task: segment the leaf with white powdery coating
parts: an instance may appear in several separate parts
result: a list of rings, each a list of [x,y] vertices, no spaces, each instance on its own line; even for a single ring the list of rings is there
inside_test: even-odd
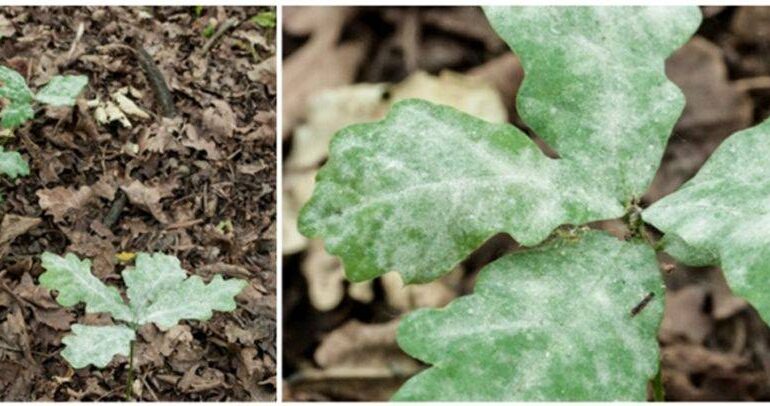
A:
[[[55,106],[74,106],[78,96],[84,89],[88,82],[88,77],[81,75],[77,76],[54,76],[37,94],[35,98],[40,102]]]
[[[153,302],[141,312],[136,314],[138,324],[154,323],[164,331],[178,324],[179,320],[184,319],[207,320],[212,316],[214,310],[223,311],[232,311],[237,307],[234,298],[248,284],[244,281],[237,279],[223,280],[222,276],[217,274],[207,286],[199,276],[192,276],[172,288],[158,292]]]
[[[5,152],[2,146],[0,146],[0,174],[8,176],[12,179],[15,179],[20,176],[25,176],[29,175],[29,168],[26,162],[18,152]]]
[[[449,109],[415,101],[397,104],[383,122],[348,127],[337,134],[330,147],[330,159],[319,173],[313,198],[303,210],[299,224],[301,233],[311,237],[324,237],[328,252],[342,257],[349,280],[363,281],[393,270],[400,272],[407,282],[427,282],[448,271],[493,234],[504,231],[526,246],[538,245],[557,225],[621,217],[627,202],[642,194],[655,172],[670,132],[685,103],[682,94],[665,76],[663,59],[692,35],[701,20],[698,8],[534,8],[491,8],[485,9],[494,27],[521,57],[527,75],[518,97],[523,119],[561,154],[560,161],[547,159],[522,133],[511,126],[493,125]]]
[[[676,244],[665,247],[667,251],[681,261],[691,265],[720,265],[732,291],[748,300],[759,312],[765,321],[770,321],[770,297],[766,288],[770,283],[770,176],[770,119],[759,125],[732,135],[714,152],[695,177],[686,183],[676,192],[658,201],[642,213],[643,219],[665,233],[665,238]]]
[[[135,337],[135,332],[130,328],[123,326],[91,326],[75,324],[71,326],[73,334],[64,337],[61,342],[66,345],[61,354],[70,364],[74,368],[82,368],[90,364],[103,369],[117,353],[128,357],[130,353],[130,343]]]
[[[508,255],[487,266],[479,276],[474,294],[456,300],[445,308],[419,310],[406,317],[399,327],[398,344],[409,354],[433,366],[410,379],[395,396],[395,400],[467,400],[484,401],[507,400],[646,400],[647,380],[657,372],[659,352],[656,333],[663,311],[663,284],[654,251],[642,241],[623,242],[603,232],[589,231],[578,235],[579,241],[556,240],[534,249]],[[633,317],[630,312],[651,293],[655,295]]]
[[[16,71],[4,66],[0,66],[0,98],[4,98],[17,103],[30,103],[34,95],[27,86],[24,77]]]
[[[517,96],[517,110],[523,121],[564,158],[576,161],[582,168],[591,168],[597,182],[604,183],[615,192],[615,197],[624,202],[643,195],[656,172],[668,139],[685,103],[682,93],[665,75],[663,60],[688,40],[700,24],[701,16],[699,9],[694,7],[485,7],[485,12],[493,28],[509,45],[519,57],[526,74]]]
[[[105,285],[90,272],[91,266],[91,261],[87,259],[81,261],[76,255],[70,253],[63,257],[47,252],[41,255],[42,265],[46,270],[39,278],[40,284],[50,290],[55,290],[59,292],[56,299],[59,304],[69,307],[82,302],[86,303],[86,311],[90,313],[104,312],[111,313],[113,318],[129,322],[133,321],[132,313],[121,297],[118,291],[115,287]]]
[[[567,223],[579,224],[604,218],[619,217],[624,207],[592,180],[592,175],[566,161],[550,159],[523,133],[509,124],[491,124],[448,107],[417,100],[396,103],[385,120],[375,123],[351,126],[339,132],[332,141],[329,160],[319,172],[313,197],[302,211],[299,226],[302,233],[310,237],[324,236],[327,250],[343,259],[348,278],[354,281],[370,279],[392,270],[399,271],[406,282],[426,282],[447,272],[490,237],[499,232],[509,233],[523,245],[535,245],[544,240],[555,227]]]
[[[158,253],[154,254],[140,253],[136,256],[135,267],[128,268],[121,273],[127,287],[127,293],[132,311],[136,315],[143,314],[151,303],[164,291],[173,290],[186,279],[187,275],[176,257]]]

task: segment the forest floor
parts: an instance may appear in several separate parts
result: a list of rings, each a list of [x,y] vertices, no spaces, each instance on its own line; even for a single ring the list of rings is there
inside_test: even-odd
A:
[[[0,62],[20,72],[35,91],[56,74],[88,75],[89,85],[74,108],[44,108],[33,120],[0,139],[6,149],[21,152],[30,165],[31,175],[14,181],[0,176],[0,190],[5,200],[0,206],[0,397],[4,400],[122,400],[127,374],[127,357],[118,356],[105,368],[72,369],[58,353],[71,323],[106,324],[110,317],[85,314],[83,306],[62,309],[36,281],[42,272],[39,257],[45,250],[61,255],[68,252],[93,260],[93,273],[106,283],[121,287],[119,253],[161,252],[178,256],[184,269],[207,280],[217,274],[249,280],[249,284],[237,297],[238,308],[232,313],[217,313],[208,321],[186,321],[166,332],[148,324],[139,330],[135,360],[136,378],[132,385],[139,400],[269,400],[275,397],[276,351],[275,196],[276,180],[275,121],[275,27],[251,19],[269,7],[91,7],[37,8],[3,7],[0,11]],[[173,110],[161,103],[139,59],[137,48],[143,48],[156,63],[171,92]],[[137,108],[109,108],[127,96]],[[229,18],[234,24],[206,46]],[[99,120],[99,106],[111,113],[107,120]]]
[[[284,11],[284,80],[283,143],[285,156],[284,195],[284,355],[285,398],[292,400],[386,400],[404,381],[424,367],[401,352],[394,340],[399,317],[417,307],[445,305],[454,298],[471,292],[477,270],[517,246],[508,236],[493,237],[456,271],[429,285],[402,287],[398,277],[387,276],[366,284],[344,282],[340,261],[325,254],[319,241],[307,241],[293,226],[298,210],[311,193],[315,172],[324,161],[329,135],[347,123],[376,120],[387,107],[386,99],[405,92],[417,97],[460,97],[445,94],[448,88],[467,93],[479,79],[497,90],[508,113],[505,119],[525,129],[515,110],[515,95],[523,74],[517,59],[491,29],[479,8],[337,8],[319,9],[289,8]],[[696,36],[667,61],[667,74],[683,90],[688,103],[675,129],[661,167],[643,202],[645,206],[672,192],[696,173],[711,152],[729,135],[766,119],[770,114],[770,8],[703,7],[704,21]],[[662,373],[667,400],[770,400],[770,330],[747,303],[731,294],[718,268],[689,269],[670,264],[676,268],[665,276],[668,289],[664,319],[660,331]],[[463,75],[442,76],[435,82],[414,79],[413,73],[423,71],[435,75],[447,69]],[[610,230],[616,225],[610,222],[599,225]]]

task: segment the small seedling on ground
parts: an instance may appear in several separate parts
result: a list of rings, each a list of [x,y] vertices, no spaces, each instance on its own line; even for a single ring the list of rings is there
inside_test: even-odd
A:
[[[4,106],[0,114],[0,128],[11,130],[21,125],[35,116],[35,104],[39,103],[55,106],[74,106],[77,97],[87,84],[88,80],[86,76],[54,76],[36,95],[31,91],[22,76],[14,70],[4,66],[0,66],[0,102]],[[29,174],[29,167],[18,152],[7,152],[0,146],[0,175],[5,175],[13,179],[19,176],[25,176]]]
[[[766,321],[770,319],[770,191],[770,120],[732,136],[718,148],[696,176],[675,193],[644,209],[637,204],[655,175],[671,132],[685,105],[683,94],[665,75],[664,59],[689,39],[702,21],[698,7],[485,7],[489,23],[517,54],[526,73],[517,97],[517,111],[528,127],[558,153],[559,159],[549,159],[527,135],[512,125],[492,124],[448,107],[413,99],[395,104],[384,121],[343,128],[332,141],[329,159],[319,173],[313,196],[300,215],[300,230],[307,236],[324,238],[328,252],[342,257],[348,279],[361,282],[397,270],[407,283],[425,283],[446,274],[496,233],[508,233],[526,248],[487,265],[478,276],[474,294],[457,299],[444,309],[422,309],[404,317],[397,336],[402,350],[432,366],[409,380],[394,397],[401,400],[645,400],[650,378],[657,398],[662,397],[657,330],[663,316],[663,283],[655,249],[663,249],[688,266],[720,265],[733,291],[749,300]],[[630,235],[622,240],[598,230],[555,231],[606,219],[624,219]],[[648,224],[665,233],[661,241],[653,241]]]
[[[129,303],[125,302],[116,287],[105,285],[91,273],[91,263],[89,259],[81,260],[72,253],[63,257],[45,252],[41,257],[43,267],[47,270],[39,278],[41,285],[49,289],[58,291],[57,302],[67,307],[85,303],[86,313],[110,313],[116,325],[105,326],[71,325],[73,334],[61,339],[65,346],[60,355],[74,368],[83,368],[91,364],[102,369],[118,354],[130,357],[126,393],[127,400],[132,397],[131,386],[133,379],[133,355],[136,332],[143,324],[154,323],[163,331],[177,325],[181,319],[209,320],[215,310],[226,312],[232,311],[237,307],[234,298],[246,285],[246,281],[235,279],[224,280],[219,274],[207,285],[199,276],[187,276],[176,257],[167,255],[139,253],[136,257],[135,266],[125,269],[122,274]]]

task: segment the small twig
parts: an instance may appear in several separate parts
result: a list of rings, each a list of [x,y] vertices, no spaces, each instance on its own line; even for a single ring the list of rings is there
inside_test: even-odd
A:
[[[70,48],[65,61],[66,61],[65,66],[72,62],[72,59],[76,50],[77,46],[81,40],[84,33],[84,23],[81,22],[78,26],[75,38]]]
[[[766,90],[770,89],[770,76],[758,76],[760,77],[755,77],[740,79],[733,82],[734,86],[739,90],[743,91],[762,90]]]
[[[176,116],[176,109],[166,81],[153,59],[146,51],[143,47],[139,46],[135,49],[137,58],[144,71],[151,86],[158,102],[161,106],[162,116],[169,118]]]
[[[127,195],[121,190],[117,190],[118,195],[114,201],[108,213],[103,222],[106,228],[110,229],[116,223],[119,218],[121,213],[127,202]]]
[[[200,52],[201,55],[206,55],[224,33],[236,26],[240,22],[234,18],[228,19],[220,25],[215,33],[211,37],[203,47]]]
[[[631,317],[633,317],[639,314],[650,302],[654,297],[655,296],[654,292],[649,292],[640,302],[631,309],[630,313]]]

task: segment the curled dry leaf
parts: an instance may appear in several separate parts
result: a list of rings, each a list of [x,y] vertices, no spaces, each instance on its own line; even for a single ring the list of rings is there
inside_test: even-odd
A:
[[[0,246],[12,242],[17,237],[24,234],[41,223],[42,219],[38,218],[25,217],[11,214],[6,214],[3,218],[0,224]]]
[[[73,187],[65,187],[62,186],[51,189],[44,189],[40,190],[36,193],[39,198],[39,204],[41,208],[53,216],[56,222],[63,222],[67,216],[73,212],[81,209],[91,200],[94,195],[92,189],[87,186],[82,186],[77,190]]]
[[[168,223],[169,219],[167,215],[163,210],[160,201],[164,198],[171,196],[173,191],[177,187],[177,183],[173,181],[157,186],[147,186],[138,180],[134,180],[121,188],[126,194],[131,203],[149,212],[161,223]]]

